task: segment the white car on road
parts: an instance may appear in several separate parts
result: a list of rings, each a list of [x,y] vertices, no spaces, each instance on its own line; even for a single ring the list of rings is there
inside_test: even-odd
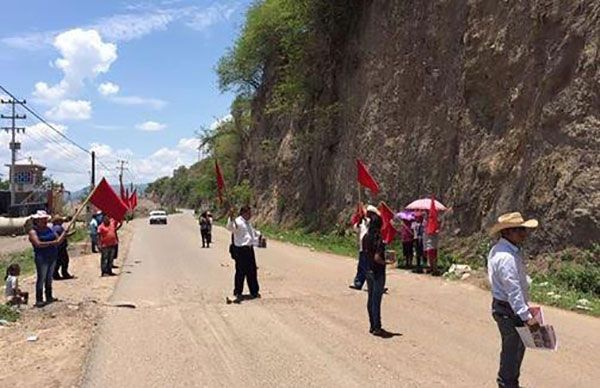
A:
[[[149,220],[149,224],[162,224],[166,225],[167,223],[167,214],[165,211],[159,210],[155,210],[150,212]]]

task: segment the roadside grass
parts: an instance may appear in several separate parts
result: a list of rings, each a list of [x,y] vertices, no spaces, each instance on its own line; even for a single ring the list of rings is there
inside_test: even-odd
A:
[[[334,232],[326,234],[321,234],[313,232],[308,232],[302,228],[288,229],[281,229],[270,225],[264,224],[257,227],[265,237],[278,240],[320,251],[351,257],[357,257],[357,239],[355,235],[344,235]]]
[[[551,264],[542,269],[536,262],[530,265],[530,274],[533,280],[530,291],[530,297],[533,302],[544,304],[595,316],[600,316],[600,246],[596,245],[590,249],[567,254],[563,253],[558,256],[546,260]],[[346,234],[335,232],[324,234],[309,232],[302,228],[282,229],[272,225],[264,224],[256,227],[267,237],[316,250],[356,258],[357,254],[357,240],[354,233]],[[469,257],[463,257],[443,248],[439,251],[438,266],[441,271],[446,273],[452,264],[467,264],[475,271],[486,272],[487,254],[491,245],[487,242],[482,242],[475,248],[475,252]],[[387,248],[395,251],[397,256],[401,259],[402,251],[400,243],[396,240]],[[224,220],[218,223],[225,226]],[[458,278],[448,277],[453,281]]]

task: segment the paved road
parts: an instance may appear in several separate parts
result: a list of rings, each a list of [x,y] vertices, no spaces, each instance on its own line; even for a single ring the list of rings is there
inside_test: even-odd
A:
[[[263,299],[227,306],[223,299],[231,292],[233,269],[227,254],[228,234],[220,228],[215,231],[215,247],[201,250],[196,222],[189,214],[171,216],[169,226],[149,226],[142,220],[138,221],[127,263],[112,300],[136,303],[137,309],[111,309],[101,324],[83,381],[84,387],[263,387],[267,386],[354,387],[368,385],[386,387],[493,387],[497,366],[499,337],[489,313],[489,295],[484,291],[465,285],[392,270],[388,272],[389,295],[383,298],[383,326],[400,335],[386,340],[369,335],[365,292],[352,291],[346,286],[354,273],[355,261],[271,241],[268,250],[257,250]],[[525,358],[522,384],[528,387],[597,387],[600,380],[600,320],[548,307],[546,317],[557,329],[561,344],[558,352],[528,352]]]

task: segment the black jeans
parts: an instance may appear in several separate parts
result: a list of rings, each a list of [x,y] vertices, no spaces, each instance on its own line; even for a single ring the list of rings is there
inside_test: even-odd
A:
[[[368,295],[367,308],[370,324],[370,330],[376,330],[381,329],[381,305],[384,289],[386,277],[385,276],[385,272],[375,272],[368,270],[366,274],[366,279],[368,287]]]
[[[201,230],[202,243],[202,247],[209,247],[211,242],[211,232],[208,230]]]
[[[68,250],[66,246],[58,248],[58,256],[54,271],[54,278],[59,278],[60,276],[65,277],[69,277],[68,268],[70,259],[68,254]]]
[[[44,293],[47,302],[53,300],[52,287],[54,268],[56,264],[56,255],[45,255],[35,254],[35,261],[37,277],[36,282],[36,303],[43,303]]]
[[[367,265],[367,260],[366,252],[359,252],[359,257],[357,267],[357,272],[353,282],[355,287],[361,289],[364,284],[366,279]]]
[[[238,296],[243,294],[244,280],[247,280],[249,290],[251,295],[256,296],[259,292],[259,284],[257,278],[257,269],[255,255],[253,247],[249,246],[242,247],[235,247],[235,257],[236,269],[234,281],[234,290],[233,295]]]
[[[113,263],[116,251],[116,246],[109,246],[100,248],[101,256],[101,274],[107,274],[112,273],[112,263]]]
[[[515,314],[508,303],[494,299],[492,305],[492,309],[493,317],[497,323],[500,332],[502,348],[500,358],[500,365],[497,378],[498,386],[502,388],[519,388],[519,382],[520,370],[525,352],[525,347],[515,328],[525,325],[520,318]]]

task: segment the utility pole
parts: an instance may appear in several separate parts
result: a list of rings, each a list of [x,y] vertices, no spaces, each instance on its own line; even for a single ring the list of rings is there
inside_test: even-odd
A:
[[[118,160],[119,166],[117,167],[119,171],[119,175],[120,189],[122,190],[124,189],[123,178],[123,172],[127,170],[129,170],[124,166],[129,163],[125,160]]]
[[[13,207],[16,203],[16,193],[15,170],[17,152],[21,147],[21,143],[16,142],[16,134],[20,132],[25,133],[25,127],[16,127],[16,120],[22,120],[26,118],[26,116],[16,114],[15,108],[16,104],[26,104],[25,100],[20,101],[13,99],[6,100],[0,99],[0,104],[11,104],[11,108],[12,113],[10,116],[0,115],[0,118],[5,119],[11,119],[11,127],[1,127],[7,132],[11,132],[11,141],[9,145],[11,152],[10,182],[11,204]]]
[[[95,151],[91,151],[91,188],[90,192],[94,190],[95,186],[95,165],[96,161],[95,156]]]

